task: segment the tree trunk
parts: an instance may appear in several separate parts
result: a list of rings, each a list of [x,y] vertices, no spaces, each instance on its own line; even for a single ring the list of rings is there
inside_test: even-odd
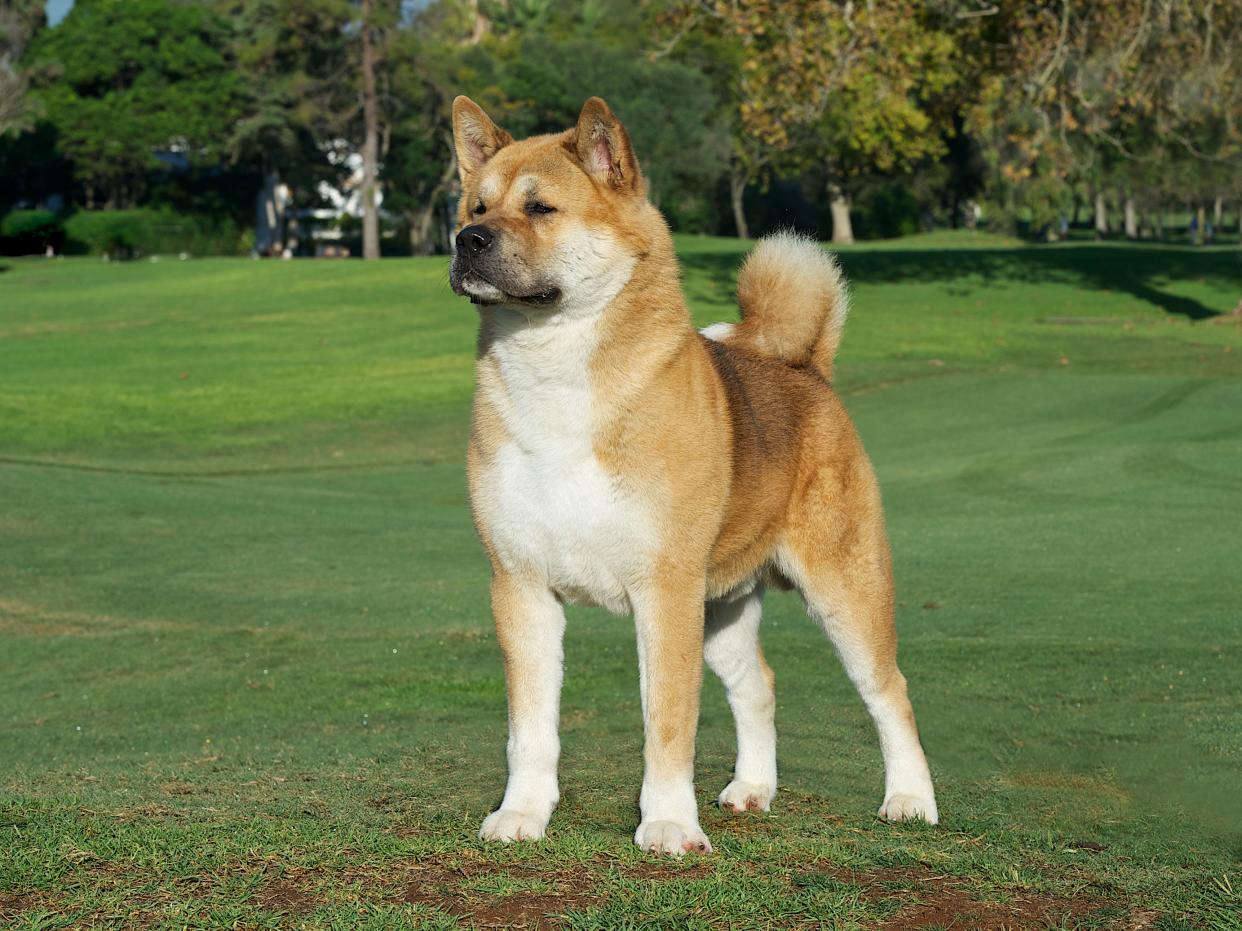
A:
[[[1207,216],[1206,206],[1201,202],[1197,206],[1195,214],[1197,222],[1195,233],[1194,242],[1197,245],[1202,245],[1206,242],[1205,231]]]
[[[422,207],[416,210],[407,212],[406,217],[409,224],[409,236],[412,255],[430,255],[436,250],[431,231],[433,222],[436,218],[436,210],[445,189],[453,180],[458,169],[455,156],[450,158],[445,169],[434,188],[430,191]]]
[[[738,238],[749,239],[750,235],[744,209],[744,196],[747,180],[745,173],[739,166],[733,165],[730,172],[730,200]]]
[[[477,46],[490,31],[490,21],[487,15],[480,8],[479,0],[473,0],[468,5],[468,10],[474,21],[471,35],[466,44],[470,46]]]
[[[280,254],[281,228],[283,223],[277,191],[280,185],[279,175],[273,168],[264,173],[264,184],[256,199],[254,246],[255,253],[265,257]]]
[[[1126,238],[1130,240],[1137,240],[1139,237],[1138,215],[1135,201],[1132,196],[1127,195],[1124,200],[1124,229]]]
[[[416,210],[406,212],[406,217],[409,228],[409,242],[412,255],[417,256],[433,254],[435,247],[430,235],[432,222],[435,216],[435,203],[431,202]]]
[[[365,137],[362,155],[363,159],[362,197],[363,201],[363,259],[380,259],[379,225],[376,199],[379,141],[379,128],[373,38],[370,22],[371,0],[362,0],[362,28],[361,32],[363,99]]]
[[[1153,234],[1156,239],[1162,241],[1165,235],[1164,226],[1163,206],[1159,204],[1153,212]]]
[[[834,179],[828,182],[827,189],[829,198],[832,223],[832,234],[831,241],[835,244],[852,244],[854,241],[848,196],[842,186]]]
[[[431,222],[434,217],[434,203],[430,203],[412,211],[404,211],[408,227],[408,237],[411,256],[431,255],[434,251],[434,244],[429,241],[429,235]]]
[[[1218,233],[1221,231],[1223,222],[1223,210],[1224,212],[1223,197],[1217,194],[1214,201],[1214,215],[1213,224],[1214,230]]]
[[[301,230],[293,190],[286,185],[284,189],[285,201],[283,209],[284,229],[284,236],[281,257],[285,259],[291,259],[299,254]]]
[[[1102,239],[1107,238],[1109,232],[1106,200],[1102,192],[1096,192],[1094,203],[1095,221],[1095,234],[1097,239]]]

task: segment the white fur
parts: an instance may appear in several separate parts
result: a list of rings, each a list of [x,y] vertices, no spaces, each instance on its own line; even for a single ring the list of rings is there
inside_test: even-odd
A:
[[[903,677],[894,669],[895,678],[880,679],[872,649],[858,640],[855,628],[837,620],[851,610],[850,606],[813,582],[789,553],[778,551],[777,561],[783,573],[795,582],[804,595],[809,612],[821,625],[835,648],[847,674],[862,698],[877,730],[885,766],[885,800],[877,813],[888,820],[922,819],[933,825],[939,821],[930,772],[916,731]]]
[[[495,303],[504,299],[505,295],[501,290],[477,277],[472,274],[469,274],[462,279],[461,286],[464,291],[474,297],[480,298],[482,301]]]
[[[501,806],[483,822],[479,836],[485,840],[505,842],[540,839],[559,799],[557,768],[559,756],[559,696],[562,683],[564,612],[547,588],[533,585],[516,597],[521,600],[510,622],[514,627],[507,642],[509,675],[520,676],[526,683],[522,710],[511,714],[508,747],[509,779]]]
[[[485,205],[491,203],[501,193],[503,183],[500,177],[493,172],[481,180],[479,188],[479,196]]]
[[[708,602],[704,650],[706,662],[722,681],[736,723],[737,757],[733,779],[720,795],[718,801],[722,810],[768,810],[777,789],[775,713],[775,695],[761,665],[758,638],[762,607],[763,589],[759,587],[736,600]]]
[[[722,322],[718,322],[701,329],[700,333],[710,340],[717,342],[725,342],[733,333],[735,329],[735,324]]]
[[[610,241],[585,229],[571,232],[553,275],[562,291],[561,306],[554,313],[520,308],[496,308],[492,350],[500,384],[479,383],[496,407],[511,439],[497,453],[493,466],[479,477],[482,488],[475,505],[499,559],[510,570],[540,578],[564,599],[597,604],[618,612],[631,611],[629,591],[642,576],[656,545],[654,526],[644,505],[598,464],[593,447],[593,403],[589,361],[596,343],[599,315],[626,283],[634,265]]]

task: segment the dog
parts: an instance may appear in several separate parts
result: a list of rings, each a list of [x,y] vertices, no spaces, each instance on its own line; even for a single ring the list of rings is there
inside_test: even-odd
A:
[[[603,100],[591,97],[571,130],[516,141],[469,98],[459,96],[452,107],[454,142],[462,193],[449,285],[478,308],[477,370],[467,469],[473,519],[491,567],[491,605],[505,668],[509,709],[508,780],[501,805],[482,822],[481,839],[502,842],[541,839],[558,800],[559,715],[565,602],[593,604],[635,617],[645,741],[637,846],[664,855],[712,851],[699,822],[692,777],[703,660],[722,679],[736,724],[737,756],[733,779],[718,796],[723,811],[768,811],[777,789],[773,679],[757,639],[765,588],[795,588],[831,640],[878,729],[887,776],[881,818],[938,820],[932,783],[896,653],[892,572],[879,488],[867,455],[829,379],[847,311],[847,293],[835,260],[811,240],[785,232],[759,241],[738,273],[739,322],[695,330],[685,302],[669,228],[651,201],[627,131]]]

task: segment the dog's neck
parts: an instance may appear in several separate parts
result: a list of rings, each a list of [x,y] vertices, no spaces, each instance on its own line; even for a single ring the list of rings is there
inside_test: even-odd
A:
[[[480,333],[478,390],[485,392],[511,416],[541,411],[537,418],[543,429],[588,436],[592,428],[624,414],[628,400],[638,394],[653,376],[695,336],[680,286],[679,272],[670,237],[666,241],[653,243],[651,248],[625,258],[630,272],[613,287],[602,289],[596,302],[578,300],[569,307],[550,312],[500,306],[483,308]],[[521,429],[515,421],[509,428]]]

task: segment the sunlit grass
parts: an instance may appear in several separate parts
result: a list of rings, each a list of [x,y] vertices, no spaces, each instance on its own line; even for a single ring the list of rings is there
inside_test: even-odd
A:
[[[763,641],[778,678],[781,790],[770,816],[726,817],[708,806],[731,770],[732,725],[718,685],[706,684],[696,780],[716,856],[665,866],[632,848],[642,736],[632,629],[627,620],[574,609],[567,639],[562,803],[542,844],[483,849],[473,835],[503,786],[504,685],[486,606],[486,567],[469,522],[463,473],[475,316],[446,290],[443,259],[359,263],[11,261],[0,282],[0,926],[400,928],[519,923],[554,913],[567,926],[876,926],[956,908],[962,926],[1236,928],[1242,675],[1236,562],[1242,503],[1242,327],[1221,317],[1242,295],[1237,253],[1224,250],[1104,246],[1029,248],[916,239],[848,251],[842,258],[855,290],[838,383],[881,475],[896,560],[902,656],[940,793],[940,828],[877,823],[882,777],[876,737],[829,648],[791,596],[769,598]],[[730,316],[737,243],[684,238],[685,283],[698,323]]]

